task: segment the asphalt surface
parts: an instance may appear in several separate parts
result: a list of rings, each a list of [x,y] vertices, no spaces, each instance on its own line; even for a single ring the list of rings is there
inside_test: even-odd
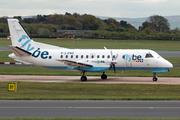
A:
[[[163,57],[180,57],[180,51],[156,51],[157,53]]]
[[[83,81],[83,83],[98,83],[115,84],[125,84],[123,83],[130,84],[164,84],[169,84],[176,85],[180,84],[180,78],[164,77],[158,77],[158,81],[154,82],[152,81],[152,77],[109,77],[105,80],[103,80],[99,77],[101,76],[87,76],[87,81]],[[63,82],[78,83],[82,83],[82,81],[80,81],[81,76],[44,76],[26,75],[0,75],[0,81],[13,81],[36,82]]]
[[[10,51],[10,49],[8,47],[0,46],[0,51]]]
[[[45,101],[28,101],[30,100],[23,101],[12,100],[8,101],[0,101],[0,118],[180,118],[180,101],[67,101],[69,100],[63,101],[55,101],[51,100]]]

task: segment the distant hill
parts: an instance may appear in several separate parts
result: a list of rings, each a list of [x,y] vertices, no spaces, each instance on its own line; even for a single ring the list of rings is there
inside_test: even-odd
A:
[[[95,16],[98,17],[101,19],[104,19],[113,18],[117,20],[117,21],[121,21],[122,20],[126,21],[131,24],[138,29],[140,25],[141,27],[142,25],[142,23],[146,21],[148,17],[140,18],[127,18],[113,17],[109,17]],[[180,28],[180,15],[176,15],[178,16],[164,16],[167,20],[168,18],[169,24],[170,22],[170,27],[171,29],[175,29],[176,27]]]

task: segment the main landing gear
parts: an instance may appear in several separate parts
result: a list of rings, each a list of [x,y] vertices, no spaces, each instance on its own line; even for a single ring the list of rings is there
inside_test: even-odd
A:
[[[153,73],[153,81],[156,82],[158,80],[156,76],[156,73]]]
[[[101,79],[107,79],[107,75],[105,74],[104,73],[106,72],[103,72],[102,76],[101,74]]]
[[[84,75],[85,75],[85,71],[82,71],[83,75],[82,78],[81,76],[81,81],[87,81],[87,77],[85,76]]]
[[[87,71],[82,71],[83,74],[81,78],[81,81],[87,81],[87,77],[85,76],[85,72]],[[101,74],[101,79],[107,79],[107,76],[104,71],[102,75]]]

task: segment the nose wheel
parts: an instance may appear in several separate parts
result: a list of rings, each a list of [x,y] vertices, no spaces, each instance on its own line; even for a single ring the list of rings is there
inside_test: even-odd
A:
[[[154,75],[153,80],[155,82],[158,80],[156,76],[156,73],[153,73],[153,77]]]

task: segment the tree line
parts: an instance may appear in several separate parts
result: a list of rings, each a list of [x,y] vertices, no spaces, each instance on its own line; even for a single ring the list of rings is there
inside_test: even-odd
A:
[[[147,20],[142,23],[142,25],[138,29],[126,21],[122,20],[118,22],[118,21],[112,18],[110,18],[103,20],[92,15],[88,15],[88,14],[81,15],[77,13],[75,13],[71,14],[67,12],[63,15],[64,14],[42,15],[38,15],[34,17],[21,19],[23,18],[20,16],[14,16],[14,18],[17,18],[22,24],[27,32],[33,37],[57,37],[54,33],[58,30],[92,30],[92,32],[88,34],[81,34],[77,35],[80,37],[87,38],[97,38],[118,39],[170,39],[180,39],[180,32],[179,28],[174,29],[170,31],[170,25],[167,19],[161,16],[157,15],[150,16]],[[7,23],[7,17],[1,17],[0,20],[0,36],[7,36],[9,33]],[[65,37],[68,35],[61,35],[63,36],[58,35],[58,37]]]

